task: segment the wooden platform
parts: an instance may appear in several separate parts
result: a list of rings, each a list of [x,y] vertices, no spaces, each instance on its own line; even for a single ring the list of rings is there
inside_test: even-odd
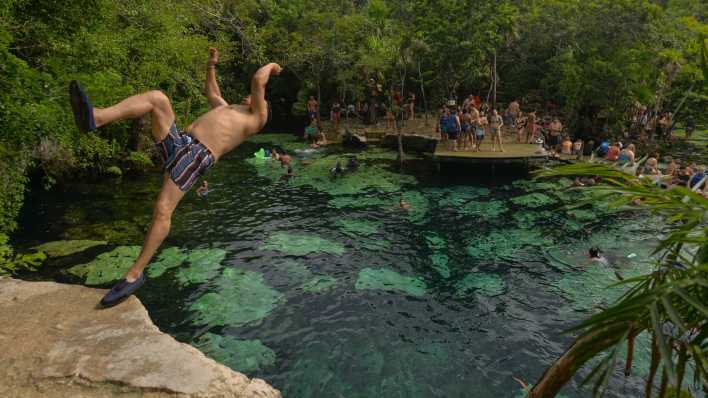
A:
[[[504,152],[497,151],[492,153],[491,147],[491,143],[486,142],[481,145],[481,151],[477,152],[471,151],[449,151],[447,143],[438,143],[433,158],[441,162],[480,163],[532,163],[544,161],[548,158],[548,154],[544,151],[539,153],[539,145],[529,144],[520,144],[512,143],[504,144]]]

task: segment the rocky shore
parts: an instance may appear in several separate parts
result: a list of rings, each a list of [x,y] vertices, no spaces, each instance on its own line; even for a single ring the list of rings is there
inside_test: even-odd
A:
[[[248,397],[271,398],[282,397],[279,392],[260,379],[251,379],[208,358],[198,350],[163,333],[154,325],[139,300],[134,297],[112,309],[97,309],[96,305],[104,292],[97,289],[47,282],[27,282],[9,278],[0,279],[0,396],[10,398],[56,397],[60,398],[95,397]]]

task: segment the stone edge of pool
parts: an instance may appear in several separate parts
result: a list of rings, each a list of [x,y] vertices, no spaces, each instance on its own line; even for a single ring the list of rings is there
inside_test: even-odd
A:
[[[157,328],[138,299],[133,296],[115,308],[97,309],[97,304],[105,291],[81,286],[46,282],[28,282],[0,276],[0,364],[0,396],[7,397],[120,397],[238,397],[281,398],[280,392],[260,379],[251,379],[216,362],[191,346],[177,341]]]

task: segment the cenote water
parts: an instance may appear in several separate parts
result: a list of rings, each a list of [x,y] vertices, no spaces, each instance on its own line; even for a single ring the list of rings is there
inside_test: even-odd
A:
[[[174,215],[172,232],[148,271],[149,279],[138,295],[159,327],[233,369],[264,379],[291,398],[339,397],[521,397],[514,375],[532,384],[573,339],[562,332],[620,296],[622,289],[605,289],[621,277],[648,272],[659,223],[645,214],[612,210],[600,199],[578,207],[591,193],[566,189],[570,181],[532,181],[527,177],[489,177],[489,170],[436,174],[426,160],[412,159],[408,173],[397,173],[393,153],[375,149],[359,153],[361,166],[357,173],[332,181],[327,170],[347,152],[332,147],[305,162],[295,161],[295,176],[284,182],[280,165],[251,157],[264,143],[272,143],[290,150],[303,146],[287,135],[259,135],[219,162],[208,176],[211,192],[205,201],[190,192]],[[43,247],[53,257],[39,273],[22,276],[106,287],[126,269],[139,250],[161,179],[157,175],[68,184],[48,192],[34,192],[25,208],[18,243],[25,247],[62,240],[90,240],[99,242],[58,243]],[[608,397],[638,396],[648,369],[647,342],[639,339],[632,377],[624,378],[617,369]],[[584,253],[594,244],[605,250],[613,265],[588,264]],[[590,396],[589,390],[578,386],[587,369],[562,391],[565,397]],[[409,211],[394,208],[401,196],[413,206]]]

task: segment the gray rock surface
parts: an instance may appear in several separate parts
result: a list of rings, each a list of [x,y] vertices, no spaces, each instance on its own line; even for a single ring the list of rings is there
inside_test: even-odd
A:
[[[138,299],[131,297],[119,306],[108,309],[97,309],[96,306],[105,291],[78,286],[44,282],[26,282],[9,278],[0,278],[0,378],[0,397],[11,398],[56,397],[60,398],[99,397],[245,397],[272,398],[281,397],[280,393],[260,379],[250,379],[208,358],[192,346],[178,342],[170,336],[159,331]]]

